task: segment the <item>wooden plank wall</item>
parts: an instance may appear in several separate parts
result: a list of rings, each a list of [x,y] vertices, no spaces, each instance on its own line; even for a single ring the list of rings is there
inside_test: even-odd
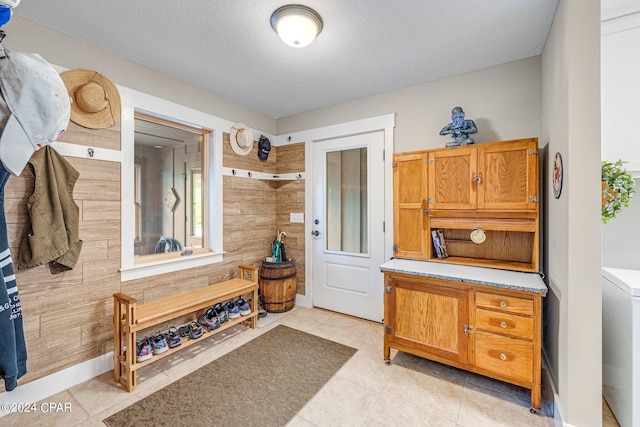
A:
[[[113,293],[122,292],[137,298],[141,303],[183,291],[210,285],[236,276],[239,263],[260,267],[263,258],[269,254],[277,226],[286,231],[288,256],[298,259],[298,288],[304,290],[304,224],[288,225],[288,212],[304,212],[304,185],[225,176],[223,182],[224,262],[121,283],[120,278],[120,236],[121,182],[120,163],[68,157],[68,161],[81,173],[74,190],[74,198],[80,209],[80,236],[84,246],[75,269],[52,276],[47,265],[16,272],[23,312],[23,320],[28,353],[27,374],[18,381],[21,385],[112,351],[113,347]],[[230,147],[228,133],[223,133],[224,166],[267,172],[304,171],[304,144],[272,149],[267,162],[257,159],[257,142],[248,156],[237,156]],[[10,246],[15,260],[24,225],[28,221],[26,203],[33,190],[34,178],[27,167],[20,177],[11,176],[5,188],[5,208]],[[110,129],[92,130],[71,123],[61,142],[120,150],[120,123]],[[287,163],[280,168],[277,154],[281,149],[283,161]]]
[[[290,213],[305,213],[305,180],[298,181],[282,181],[277,183],[276,196],[277,201],[276,210],[276,220],[277,228],[287,233],[284,241],[287,257],[292,258],[296,261],[297,283],[297,294],[305,295],[305,230],[304,223],[290,223]],[[301,172],[305,169],[304,142],[277,147],[277,174]]]

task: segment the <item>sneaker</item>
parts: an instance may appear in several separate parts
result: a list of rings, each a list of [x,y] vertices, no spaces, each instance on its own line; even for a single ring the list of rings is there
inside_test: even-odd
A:
[[[198,317],[198,323],[206,328],[210,331],[216,329],[220,327],[220,323],[217,316],[216,311],[212,308],[210,308],[205,311],[205,313]]]
[[[167,341],[163,334],[159,333],[151,336],[151,342],[153,354],[159,354],[163,353],[169,349]]]
[[[174,327],[170,327],[169,331],[165,334],[165,337],[167,341],[169,348],[174,348],[181,345],[181,336],[178,329]]]
[[[234,303],[233,301],[228,301],[225,305],[228,315],[229,318],[232,319],[240,317],[239,309],[238,308]]]
[[[226,309],[222,304],[223,303],[218,303],[213,306],[213,308],[217,315],[220,324],[227,322],[229,319],[228,313]]]
[[[235,303],[235,304],[239,311],[240,315],[245,316],[249,315],[251,313],[251,309],[250,304],[246,301],[244,299],[240,298]]]
[[[147,337],[143,337],[142,339],[137,341],[136,345],[137,349],[137,362],[142,362],[151,359],[153,355],[151,343]]]
[[[178,332],[180,338],[188,338],[190,335],[190,326],[188,325],[184,325],[179,327]]]
[[[196,339],[201,337],[203,333],[202,326],[195,321],[193,321],[188,325],[189,331],[189,337],[192,339]]]

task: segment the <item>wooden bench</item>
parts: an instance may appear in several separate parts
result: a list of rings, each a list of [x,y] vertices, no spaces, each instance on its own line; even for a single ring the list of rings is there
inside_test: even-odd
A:
[[[120,383],[130,392],[134,390],[136,385],[136,371],[142,367],[184,348],[201,341],[206,335],[218,333],[245,321],[251,328],[256,328],[258,312],[258,268],[246,266],[239,266],[239,274],[236,278],[194,290],[139,305],[136,299],[121,293],[114,294],[114,377],[115,381]],[[207,308],[217,303],[235,299],[250,293],[251,311],[249,315],[229,320],[216,329],[208,331],[203,327],[203,336],[197,340],[183,338],[181,345],[167,350],[163,353],[155,355],[150,359],[142,362],[137,362],[136,351],[137,332]],[[250,276],[247,280],[245,275]]]

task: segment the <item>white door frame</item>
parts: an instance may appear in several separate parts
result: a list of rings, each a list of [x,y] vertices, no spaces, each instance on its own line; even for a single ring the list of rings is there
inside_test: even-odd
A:
[[[384,212],[385,222],[384,245],[384,257],[387,262],[393,255],[393,206],[392,199],[393,195],[392,174],[393,136],[395,124],[395,113],[380,116],[307,130],[278,136],[276,140],[278,146],[301,142],[305,142],[305,280],[305,295],[296,295],[296,304],[306,307],[313,307],[313,280],[314,270],[312,253],[313,249],[313,241],[310,237],[313,229],[313,185],[312,162],[313,142],[318,141],[346,137],[357,134],[384,131],[384,148],[385,152],[384,167]]]

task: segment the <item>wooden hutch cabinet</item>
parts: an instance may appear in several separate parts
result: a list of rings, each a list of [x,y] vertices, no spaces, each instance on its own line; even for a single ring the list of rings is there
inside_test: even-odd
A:
[[[541,389],[542,299],[548,290],[538,274],[412,260],[394,259],[380,266],[384,276],[384,360],[389,364],[391,348],[531,389],[531,412],[540,410]]]
[[[394,257],[427,260],[521,271],[539,272],[539,211],[537,138],[503,141],[406,153],[394,154]],[[436,256],[431,234],[433,230],[442,230],[449,257],[442,260]],[[481,244],[475,243],[470,239],[471,231],[480,230],[486,238]]]
[[[542,300],[548,291],[539,274],[539,199],[537,138],[530,138],[393,154],[394,194],[394,259],[380,266],[384,276],[384,360],[390,362],[390,348],[410,353],[531,389],[531,412],[540,409]],[[432,231],[441,232],[449,256],[439,258],[432,239]]]

